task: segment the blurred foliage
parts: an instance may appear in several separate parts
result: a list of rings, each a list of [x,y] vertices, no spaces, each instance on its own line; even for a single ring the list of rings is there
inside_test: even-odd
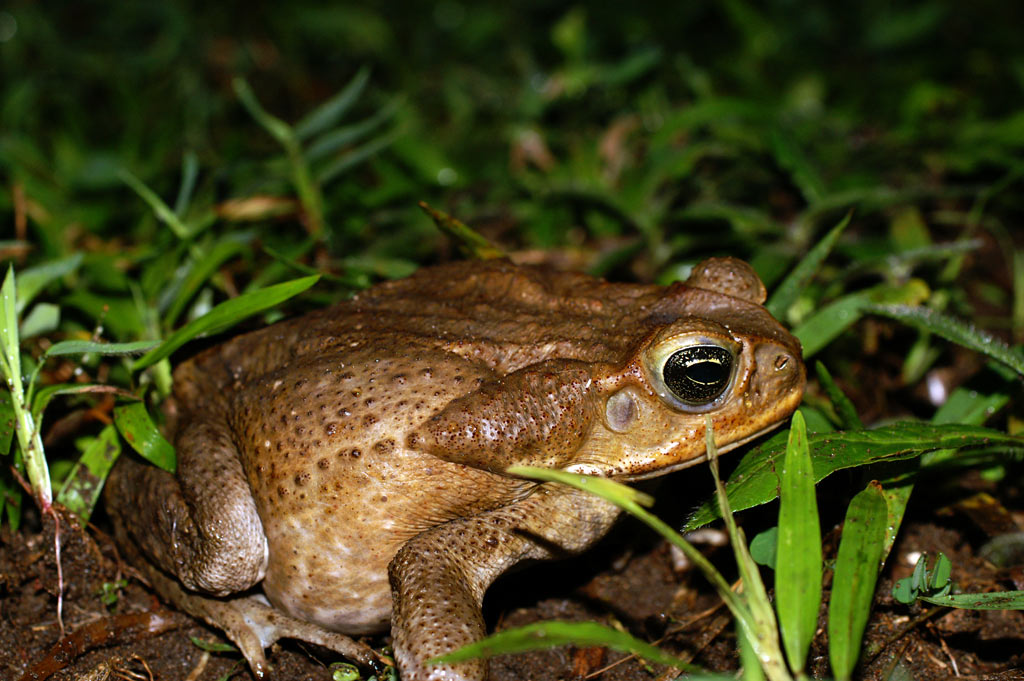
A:
[[[319,306],[383,277],[404,276],[420,264],[452,257],[455,248],[417,208],[421,200],[467,225],[506,254],[622,278],[672,282],[706,254],[728,254],[748,259],[771,289],[852,209],[850,224],[775,301],[779,316],[802,332],[852,395],[866,422],[898,413],[926,416],[957,386],[975,379],[991,394],[1016,394],[1020,387],[950,348],[929,326],[899,330],[854,320],[893,304],[922,305],[935,318],[962,317],[1018,343],[1024,338],[1024,260],[1014,228],[1024,217],[1024,45],[1019,37],[1024,5],[925,0],[908,4],[725,0],[718,2],[558,6],[537,2],[484,5],[450,0],[371,7],[365,3],[65,3],[12,0],[0,7],[0,221],[0,255],[20,270],[42,268],[37,304],[19,311],[26,370],[46,385],[75,381],[118,385],[156,402],[170,390],[168,357],[139,373],[126,358],[87,354],[75,363],[43,354],[51,344],[67,339],[126,342],[167,338],[224,300],[316,272],[323,279],[293,307]],[[67,396],[73,413],[96,404],[96,395]],[[926,380],[945,370],[942,391]],[[109,422],[113,404],[104,403],[99,421]]]

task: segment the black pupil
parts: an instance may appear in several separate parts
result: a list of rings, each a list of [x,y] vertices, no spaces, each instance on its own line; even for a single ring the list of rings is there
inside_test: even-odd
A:
[[[663,378],[668,388],[683,402],[697,405],[710,403],[720,396],[728,386],[732,372],[733,355],[722,347],[711,345],[686,347],[673,353],[666,362],[663,369]]]

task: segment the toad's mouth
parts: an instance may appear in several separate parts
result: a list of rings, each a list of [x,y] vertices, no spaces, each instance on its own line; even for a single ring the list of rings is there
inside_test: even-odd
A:
[[[609,475],[607,467],[603,468],[589,464],[576,464],[566,468],[569,472],[600,477],[608,477],[619,482],[632,482],[661,476],[708,461],[708,457],[706,451],[700,455],[675,463],[637,472],[626,471]],[[759,430],[728,443],[717,445],[717,451],[719,455],[727,453],[748,443],[782,426],[789,419],[782,419]]]

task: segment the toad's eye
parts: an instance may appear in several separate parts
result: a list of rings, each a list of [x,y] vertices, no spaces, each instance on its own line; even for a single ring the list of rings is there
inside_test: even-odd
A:
[[[684,403],[695,406],[709,404],[719,397],[730,384],[734,360],[734,356],[728,349],[715,345],[697,345],[683,348],[670,355],[662,369],[664,383],[675,396]]]

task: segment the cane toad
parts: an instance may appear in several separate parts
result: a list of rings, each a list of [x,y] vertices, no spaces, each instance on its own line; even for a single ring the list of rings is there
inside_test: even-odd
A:
[[[371,653],[343,635],[391,630],[398,664],[404,681],[486,679],[486,661],[430,666],[425,661],[485,635],[480,607],[491,581],[515,564],[581,552],[607,532],[618,510],[596,497],[558,485],[507,475],[506,468],[522,463],[629,480],[669,473],[704,460],[705,415],[710,414],[719,448],[725,452],[777,425],[798,406],[806,379],[798,341],[764,310],[765,289],[748,264],[729,258],[703,261],[686,282],[663,286],[608,283],[588,276],[496,261],[460,262],[421,270],[409,278],[380,284],[330,308],[240,336],[180,364],[175,373],[171,427],[179,459],[176,476],[128,460],[119,463],[108,484],[107,501],[121,545],[140,548],[159,591],[178,605],[223,629],[240,648],[258,677],[267,670],[263,649],[282,636],[318,642],[365,662]]]

